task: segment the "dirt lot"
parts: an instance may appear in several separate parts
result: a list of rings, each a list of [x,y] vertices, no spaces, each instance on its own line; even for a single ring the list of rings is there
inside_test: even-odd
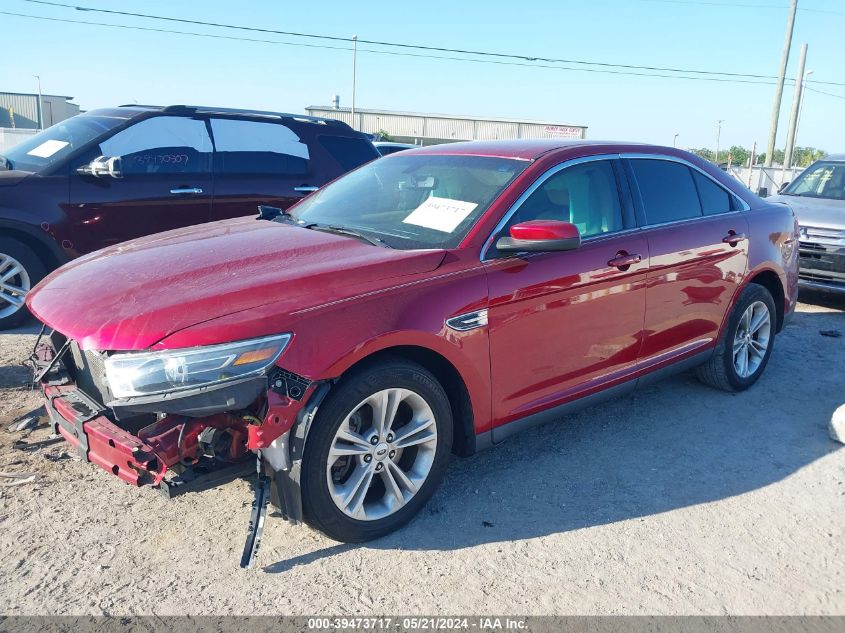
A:
[[[418,519],[395,535],[364,546],[343,546],[305,528],[269,518],[257,570],[244,571],[237,568],[251,502],[250,484],[242,480],[215,490],[167,502],[153,490],[135,490],[89,464],[65,456],[62,445],[30,455],[13,449],[7,421],[39,403],[25,385],[28,373],[17,365],[35,339],[31,332],[0,335],[0,471],[39,473],[38,482],[0,489],[0,612],[22,614],[370,614],[374,613],[625,614],[656,613],[845,614],[845,449],[828,438],[827,424],[834,409],[845,402],[845,301],[811,296],[779,339],[765,377],[748,393],[732,395],[709,390],[687,373],[653,386],[631,398],[613,401],[525,434],[490,452],[452,463],[443,487]],[[840,330],[841,338],[822,337],[820,330]],[[48,431],[39,428],[29,439],[45,437]]]

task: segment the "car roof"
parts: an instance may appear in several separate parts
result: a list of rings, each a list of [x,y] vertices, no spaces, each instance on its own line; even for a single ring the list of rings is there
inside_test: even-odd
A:
[[[606,151],[610,147],[629,147],[633,146],[671,151],[671,148],[666,148],[627,142],[574,139],[519,139],[517,140],[496,140],[447,143],[410,150],[414,153],[439,154],[461,154],[490,156],[528,160],[535,159],[545,154],[553,151],[574,148],[587,149],[591,147],[601,148]]]
[[[232,115],[241,117],[263,119],[271,118],[304,123],[314,123],[350,131],[353,129],[347,124],[338,120],[306,115],[269,111],[206,106],[186,105],[167,105],[126,104],[113,108],[106,108],[91,111],[85,114],[104,116],[110,116],[124,118],[130,118],[153,112],[173,114],[203,114]]]

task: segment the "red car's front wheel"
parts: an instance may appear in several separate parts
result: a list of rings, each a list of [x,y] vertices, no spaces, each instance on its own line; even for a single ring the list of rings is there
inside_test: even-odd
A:
[[[444,390],[434,377],[421,366],[401,359],[370,366],[343,379],[320,409],[306,442],[302,476],[303,503],[306,519],[314,526],[333,538],[347,542],[361,542],[382,536],[399,528],[415,515],[433,493],[444,473],[451,448],[452,434],[451,410]]]

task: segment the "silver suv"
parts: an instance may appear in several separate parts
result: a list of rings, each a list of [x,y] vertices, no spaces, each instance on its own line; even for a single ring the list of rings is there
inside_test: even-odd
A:
[[[793,181],[782,187],[778,195],[768,200],[786,203],[792,208],[800,224],[800,282],[802,286],[828,291],[845,293],[845,154],[829,156],[812,164]]]

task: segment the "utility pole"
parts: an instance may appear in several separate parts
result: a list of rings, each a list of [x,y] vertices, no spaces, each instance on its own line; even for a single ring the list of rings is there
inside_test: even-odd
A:
[[[792,0],[790,10],[787,26],[786,38],[782,55],[781,65],[774,98],[768,143],[765,164],[766,167],[771,167],[774,153],[784,84],[790,49],[798,0]]]
[[[37,115],[38,120],[37,123],[39,131],[44,129],[43,122],[43,116],[42,93],[41,86],[40,75],[33,75],[37,80],[37,84],[38,88]]]
[[[355,119],[356,91],[357,56],[357,35],[353,35],[352,39],[353,43],[353,61],[352,84],[351,119],[352,117],[352,128],[357,130]]]
[[[717,120],[717,128],[716,151],[715,162],[718,167],[719,162],[720,140],[721,127],[724,120]]]
[[[808,46],[805,42],[801,49],[797,74],[795,82],[794,94],[786,143],[784,162],[784,170],[790,168],[794,151],[796,130],[800,104],[802,99],[804,74]]]

